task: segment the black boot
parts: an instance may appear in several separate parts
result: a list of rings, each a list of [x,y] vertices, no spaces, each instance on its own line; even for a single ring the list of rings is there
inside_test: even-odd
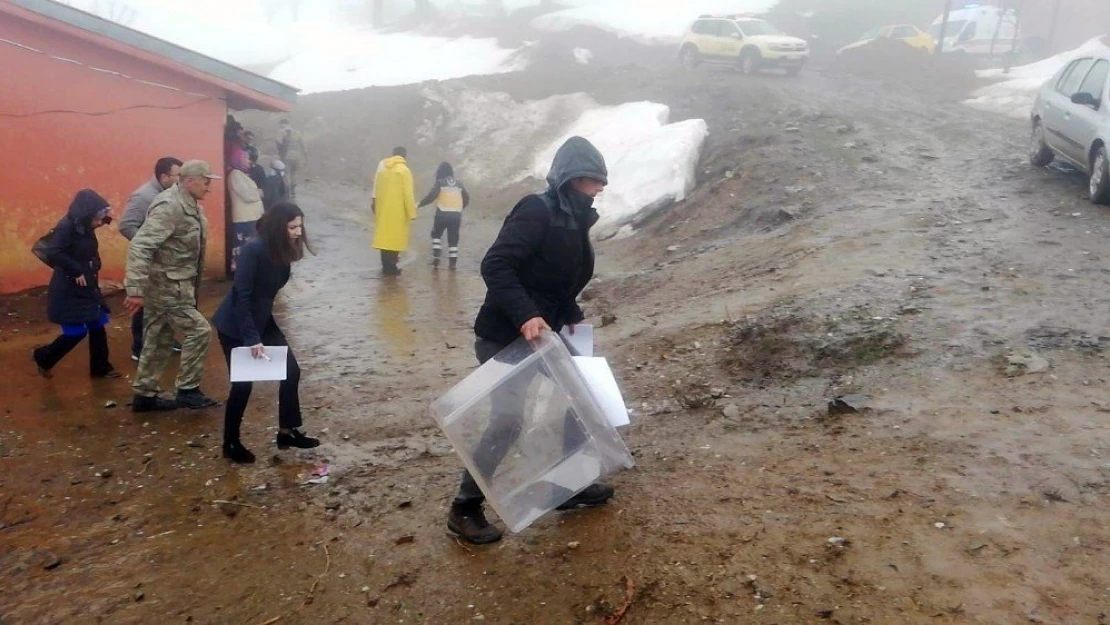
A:
[[[203,394],[199,388],[191,389],[179,389],[177,393],[176,400],[178,406],[191,409],[200,409],[218,406],[219,402]]]
[[[133,413],[162,412],[175,410],[180,406],[174,401],[168,400],[158,396],[150,397],[140,396],[136,395],[133,400],[132,409]]]
[[[301,449],[308,449],[320,446],[320,441],[315,438],[308,437],[295,428],[292,428],[289,433],[283,433],[279,431],[276,440],[278,448],[284,450],[293,447]]]
[[[452,257],[450,258],[449,259],[449,269],[454,272],[457,268],[457,264],[458,258],[456,257]]]
[[[603,484],[593,484],[585,489],[556,508],[558,510],[570,510],[583,507],[594,507],[603,505],[609,502],[615,494],[615,489],[611,486]]]
[[[44,378],[48,379],[52,379],[53,375],[50,370],[44,367],[40,360],[39,351],[45,347],[41,346],[32,351],[32,360],[35,362],[38,373]]]
[[[255,455],[248,449],[243,446],[240,442],[236,441],[231,443],[225,442],[222,448],[222,453],[223,457],[228,459],[237,464],[250,464],[256,461]]]
[[[69,336],[62,334],[55,339],[51,344],[34,349],[33,356],[40,374],[47,378],[52,377],[51,370],[61,360],[77,345],[84,339],[84,335],[78,336]]]
[[[448,530],[470,543],[478,545],[489,544],[499,541],[502,537],[502,532],[486,520],[481,503],[477,504],[452,504],[448,518]]]

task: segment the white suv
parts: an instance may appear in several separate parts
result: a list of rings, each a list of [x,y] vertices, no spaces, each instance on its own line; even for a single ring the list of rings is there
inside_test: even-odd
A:
[[[752,73],[761,68],[781,68],[791,75],[797,75],[809,58],[809,48],[805,40],[785,35],[766,20],[737,15],[719,16],[703,15],[693,23],[684,36],[680,50],[680,58],[687,67],[695,67],[703,61],[714,62],[738,63],[745,73]]]

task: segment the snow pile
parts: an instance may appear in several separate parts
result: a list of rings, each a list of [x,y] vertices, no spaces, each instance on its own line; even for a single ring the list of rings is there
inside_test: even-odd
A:
[[[553,96],[542,100],[518,102],[506,93],[481,91],[449,85],[435,84],[424,89],[423,94],[428,102],[427,107],[439,110],[430,112],[428,120],[416,131],[418,145],[446,145],[464,180],[495,185],[527,177],[537,144],[546,146],[557,138],[586,111],[600,105],[584,93]]]
[[[640,215],[685,199],[695,186],[697,165],[708,128],[705,120],[697,119],[669,124],[670,109],[666,105],[650,102],[635,102],[612,107],[600,107],[586,111],[562,136],[536,155],[532,167],[531,175],[541,180],[545,178],[558,148],[571,136],[582,136],[591,141],[605,157],[609,171],[609,185],[596,201],[600,218],[598,228],[602,235],[611,234]]]
[[[1103,39],[1095,38],[1076,49],[1028,65],[1012,68],[1009,74],[1005,74],[999,69],[985,70],[977,73],[981,78],[997,78],[1001,81],[975,91],[965,104],[977,109],[1020,119],[1027,119],[1040,88],[1068,63],[1079,56],[1096,52],[1110,48]]]
[[[297,41],[291,58],[281,64],[269,74],[271,78],[298,87],[305,93],[348,90],[376,86],[392,86],[434,80],[444,80],[472,75],[500,73],[521,69],[520,63],[513,59],[517,50],[500,47],[494,39],[461,38],[450,39],[405,33],[384,33],[370,29],[345,28],[323,24],[300,23],[297,27]]]
[[[151,0],[135,0],[115,2],[101,2],[97,0],[72,0],[66,4],[194,51],[239,66],[261,66],[277,62],[289,56],[289,48],[286,38],[280,31],[269,24],[259,2],[255,1],[231,2],[211,0],[198,0],[187,5]]]
[[[542,187],[556,151],[569,136],[582,136],[594,143],[606,158],[611,185],[598,197],[599,234],[607,236],[644,215],[686,198],[694,187],[701,149],[708,132],[706,121],[698,119],[669,124],[670,110],[666,105],[649,102],[636,102],[605,108],[583,92],[538,100],[518,102],[506,93],[485,92],[437,83],[424,88],[428,120],[416,133],[419,145],[444,145],[464,180],[496,185],[533,179]]]
[[[775,0],[598,0],[575,7],[539,16],[532,21],[532,26],[537,29],[560,32],[579,26],[588,26],[597,28],[647,44],[668,44],[677,43],[694,20],[701,14],[756,13],[767,11],[775,4]]]

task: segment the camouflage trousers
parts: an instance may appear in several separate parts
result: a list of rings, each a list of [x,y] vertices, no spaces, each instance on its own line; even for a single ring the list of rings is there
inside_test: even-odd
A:
[[[144,310],[143,346],[133,387],[136,396],[153,397],[160,393],[160,380],[172,356],[175,330],[183,336],[180,366],[176,382],[176,390],[198,389],[202,378],[204,363],[209,347],[211,332],[209,323],[192,303],[171,304],[167,306],[148,303]]]

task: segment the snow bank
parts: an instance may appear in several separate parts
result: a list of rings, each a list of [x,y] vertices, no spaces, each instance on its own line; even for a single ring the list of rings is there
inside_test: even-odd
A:
[[[523,61],[513,57],[517,50],[501,48],[494,39],[449,39],[406,33],[381,33],[368,28],[360,29],[344,21],[367,11],[361,0],[318,0],[298,4],[294,15],[292,4],[278,5],[260,0],[194,0],[187,7],[158,0],[122,0],[114,3],[95,0],[72,0],[73,7],[119,21],[132,28],[223,61],[250,69],[269,71],[269,77],[294,86],[308,93],[405,84],[521,69]],[[478,10],[485,0],[438,0],[434,3],[441,9]],[[507,11],[534,4],[539,0],[510,0],[505,3]],[[395,2],[399,11],[411,12],[411,3]]]
[[[643,214],[686,198],[694,187],[701,149],[709,130],[701,119],[669,124],[670,110],[666,105],[648,102],[629,103],[613,107],[603,107],[585,93],[559,95],[540,100],[518,102],[506,93],[476,91],[454,85],[434,84],[424,88],[428,120],[417,132],[419,145],[445,145],[463,180],[490,185],[533,179],[543,184],[556,151],[569,136],[584,136],[596,145],[605,156],[610,173],[610,185],[598,199],[600,218],[598,233],[605,237]]]
[[[428,119],[417,131],[417,144],[422,145],[445,145],[463,180],[495,186],[527,177],[537,146],[546,146],[563,134],[566,129],[586,111],[599,106],[597,102],[584,93],[559,95],[540,100],[518,102],[506,93],[478,91],[453,85],[434,84],[425,88],[422,93],[427,100]]]
[[[459,38],[450,39],[405,33],[384,33],[368,29],[343,28],[322,24],[300,23],[297,27],[297,43],[290,59],[282,63],[269,74],[271,78],[298,87],[305,93],[348,90],[376,86],[389,86],[513,71],[521,68],[521,62],[513,57],[517,50],[500,47],[494,39]]]
[[[596,201],[601,218],[597,226],[603,235],[610,234],[642,213],[686,198],[695,186],[697,165],[708,130],[706,121],[698,119],[669,124],[670,109],[666,105],[649,102],[635,102],[613,107],[604,107],[588,110],[560,137],[538,153],[533,161],[531,175],[541,180],[546,177],[556,151],[568,137],[577,135],[589,139],[605,156],[609,172],[609,185]]]
[[[227,2],[223,0],[197,0],[186,5],[165,2],[161,0],[133,0],[117,2],[101,2],[97,0],[74,0],[66,3],[74,7],[123,24],[134,29],[211,57],[239,66],[258,66],[275,63],[289,56],[289,47],[284,34],[269,24],[258,0],[243,0],[239,2]]]
[[[1001,69],[984,70],[976,73],[983,78],[997,78],[1001,81],[978,90],[964,103],[976,109],[1020,119],[1027,119],[1041,86],[1072,60],[1081,55],[1107,49],[1107,45],[1102,38],[1095,38],[1076,49],[1028,65],[1012,68],[1009,74],[1005,74]]]
[[[756,13],[768,10],[775,4],[775,0],[597,0],[588,4],[539,16],[532,21],[532,26],[537,29],[559,32],[569,30],[577,26],[591,26],[647,44],[670,44],[678,42],[692,22],[701,14],[741,13],[745,12]]]

